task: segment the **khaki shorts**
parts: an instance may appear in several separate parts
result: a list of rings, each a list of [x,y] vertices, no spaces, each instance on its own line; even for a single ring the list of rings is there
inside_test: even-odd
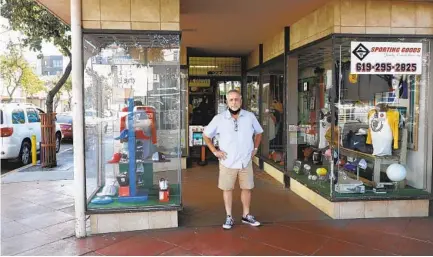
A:
[[[231,169],[224,166],[220,163],[219,166],[219,178],[218,187],[222,190],[233,190],[236,182],[236,178],[239,177],[239,184],[241,189],[254,189],[254,177],[253,172],[252,161],[251,160],[247,167],[243,169]]]

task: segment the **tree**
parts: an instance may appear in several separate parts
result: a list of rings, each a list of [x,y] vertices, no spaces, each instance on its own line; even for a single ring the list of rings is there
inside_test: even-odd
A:
[[[7,48],[7,53],[0,56],[0,75],[6,85],[6,89],[9,96],[9,101],[11,101],[14,93],[19,86],[20,86],[24,68],[25,66],[25,59],[23,58],[22,51],[16,45],[9,41]]]
[[[28,65],[24,68],[22,76],[21,86],[26,95],[34,95],[40,92],[45,90],[45,87],[43,81],[35,74],[31,68]]]
[[[61,51],[64,56],[68,56],[70,60],[62,76],[51,90],[47,93],[46,108],[48,117],[51,117],[53,110],[53,101],[55,96],[66,82],[72,70],[72,56],[70,51],[71,41],[70,29],[68,25],[64,24],[56,17],[43,7],[33,0],[0,0],[0,14],[9,20],[9,25],[13,30],[22,32],[26,37],[23,42],[25,46],[27,46],[34,51],[41,51],[43,41],[51,42]],[[49,167],[53,167],[57,165],[55,147],[42,149],[41,160],[42,166]],[[42,144],[48,144],[48,138],[53,138],[55,131],[53,128],[50,135],[42,136]],[[48,119],[48,126],[52,125],[53,119]]]
[[[21,88],[28,95],[36,94],[44,89],[43,82],[36,76],[26,60],[24,58],[22,52],[22,46],[19,44],[15,44],[9,41],[7,48],[7,53],[0,56],[0,75],[6,85],[6,89],[8,93],[10,102],[13,98],[13,94],[15,93],[16,89]]]
[[[68,56],[70,60],[62,77],[57,82],[55,86],[48,92],[46,101],[47,113],[53,113],[53,98],[65,83],[71,72],[72,68],[72,56],[70,52],[71,39],[69,26],[64,24],[56,17],[33,0],[0,0],[1,5],[0,10],[0,14],[4,17],[8,19],[11,29],[22,32],[26,37],[23,41],[24,45],[29,47],[32,51],[41,51],[43,40],[51,42],[61,51],[63,55]]]
[[[68,105],[68,109],[70,112],[72,108],[71,103],[72,105],[72,81],[70,77],[69,77],[67,81],[65,83],[61,91],[66,92],[66,93],[68,96],[68,101],[67,103]]]

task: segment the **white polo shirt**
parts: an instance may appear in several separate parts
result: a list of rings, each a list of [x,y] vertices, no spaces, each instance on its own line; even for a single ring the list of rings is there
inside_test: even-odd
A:
[[[253,137],[254,135],[263,133],[263,130],[254,114],[245,110],[241,110],[237,122],[237,132],[235,129],[235,120],[227,109],[213,118],[209,125],[205,127],[204,134],[207,138],[212,138],[218,135],[220,150],[227,154],[227,158],[220,161],[222,165],[228,168],[237,169],[246,168],[251,160],[251,155],[254,148],[254,144]]]

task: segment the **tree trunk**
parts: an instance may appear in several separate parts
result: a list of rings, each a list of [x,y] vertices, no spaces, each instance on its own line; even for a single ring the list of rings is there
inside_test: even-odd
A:
[[[56,156],[56,147],[52,145],[52,139],[55,138],[55,124],[54,115],[52,115],[53,111],[53,102],[54,98],[61,88],[64,85],[70,74],[72,69],[72,55],[68,52],[70,60],[66,68],[64,73],[60,79],[56,84],[53,89],[50,90],[47,95],[46,106],[47,113],[47,117],[53,117],[45,119],[46,124],[41,123],[42,129],[45,125],[46,127],[53,126],[53,130],[50,130],[51,135],[42,135],[41,145],[51,145],[48,147],[41,149],[41,166],[46,167],[57,167]]]
[[[61,94],[62,93],[58,93],[56,97],[54,99],[54,106],[53,110],[56,111],[59,103],[60,102]]]
[[[64,85],[70,74],[72,69],[72,57],[70,57],[70,61],[67,66],[64,73],[60,79],[56,84],[53,89],[50,90],[47,95],[46,106],[47,113],[52,113],[53,111],[53,103],[55,95],[59,92],[62,86]]]

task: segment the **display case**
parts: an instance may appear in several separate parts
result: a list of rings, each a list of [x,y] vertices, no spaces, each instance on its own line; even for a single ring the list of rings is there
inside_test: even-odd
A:
[[[432,159],[427,142],[420,138],[427,137],[429,121],[432,117],[426,108],[431,92],[431,68],[430,63],[431,39],[386,37],[347,37],[336,35],[290,54],[297,60],[298,69],[297,102],[297,113],[289,106],[288,117],[292,114],[292,120],[288,124],[288,149],[296,148],[293,162],[288,174],[297,183],[293,187],[296,192],[298,183],[332,202],[383,200],[412,200],[429,199],[427,168]],[[297,116],[297,124],[293,120],[293,115]],[[339,217],[341,212],[331,214]]]
[[[428,134],[427,124],[431,116],[426,108],[429,95],[431,71],[430,66],[431,39],[415,38],[401,38],[335,37],[333,47],[334,52],[336,85],[333,90],[334,103],[331,112],[335,113],[335,120],[332,124],[333,130],[331,147],[334,154],[335,185],[332,197],[337,200],[348,198],[378,198],[415,199],[430,195],[427,191],[427,164],[431,159],[431,152],[428,156],[428,142],[421,142]]]
[[[248,71],[247,76],[246,97],[244,104],[246,110],[250,111],[251,112],[256,116],[257,120],[259,120],[259,86],[260,85],[259,78],[259,72],[258,70]]]
[[[186,138],[185,132],[186,126],[181,121],[187,109],[182,100],[185,95],[185,83],[180,83],[185,78],[181,76],[179,61],[179,34],[149,32],[120,34],[116,33],[87,31],[83,36],[85,68],[84,75],[85,154],[87,205],[87,213],[94,213],[120,211],[160,210],[177,209],[181,208],[181,163],[182,149],[186,148],[187,142],[182,143]]]
[[[181,113],[182,128],[181,129],[181,145],[182,157],[188,157],[189,155],[188,138],[188,127],[190,116],[191,113],[192,115],[192,106],[191,108],[189,104],[187,106],[187,103],[189,103],[189,97],[188,76],[188,70],[187,66],[181,66],[180,75],[181,105],[182,108]]]
[[[284,170],[286,157],[285,156],[286,149],[283,143],[284,139],[284,106],[284,59],[282,55],[269,61],[263,65],[262,69],[261,88],[262,86],[261,103],[261,122],[264,131],[260,147],[260,155],[263,160],[280,170]]]

